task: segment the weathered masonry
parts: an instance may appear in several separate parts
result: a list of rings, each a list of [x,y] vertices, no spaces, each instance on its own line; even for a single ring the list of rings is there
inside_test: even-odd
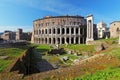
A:
[[[78,16],[70,16],[66,15],[68,16],[54,16],[56,17],[51,16],[47,16],[43,18],[35,20],[33,23],[33,27],[32,38],[31,42],[33,43],[40,44],[66,44],[64,43],[73,44],[82,44],[86,43],[87,29],[87,21],[84,17]]]

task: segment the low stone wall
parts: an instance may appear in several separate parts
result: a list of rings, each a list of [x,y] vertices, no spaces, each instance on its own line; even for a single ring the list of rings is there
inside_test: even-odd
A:
[[[9,69],[6,70],[6,72],[11,72],[16,71],[19,73],[17,74],[22,74],[26,75],[31,74],[39,71],[37,70],[36,66],[35,57],[33,53],[34,47],[32,47],[27,50],[17,59],[10,65]]]
[[[100,55],[98,54],[93,57],[87,59],[83,61],[81,61],[77,64],[73,66],[66,68],[62,68],[54,70],[49,71],[36,74],[34,74],[30,76],[25,77],[25,80],[63,80],[68,79],[66,80],[71,80],[75,77],[79,77],[78,76],[86,74],[86,72],[93,73],[98,70],[102,70],[106,68],[108,65],[114,67],[114,66],[118,66],[119,65],[119,61],[114,57],[112,56],[104,55],[100,54]]]

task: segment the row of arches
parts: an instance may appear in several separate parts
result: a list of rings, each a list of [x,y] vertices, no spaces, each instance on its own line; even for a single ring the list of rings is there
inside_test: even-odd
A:
[[[73,28],[51,28],[53,29],[49,28],[51,29],[46,29],[34,30],[34,34],[36,35],[45,34],[84,34],[84,32],[85,28],[75,27],[71,27]]]
[[[34,39],[35,43],[42,44],[67,44],[65,43],[70,44],[84,44],[85,42],[85,38],[79,37],[64,37],[60,38],[36,38]]]

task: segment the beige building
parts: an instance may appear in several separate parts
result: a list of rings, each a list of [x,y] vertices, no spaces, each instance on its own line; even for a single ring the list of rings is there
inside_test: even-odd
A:
[[[22,29],[18,29],[18,31],[17,32],[9,31],[5,31],[1,36],[2,39],[7,40],[26,40],[30,41],[31,39],[31,37],[32,33],[30,32],[23,32]]]
[[[4,32],[1,36],[2,39],[7,40],[15,40],[16,33],[11,31],[4,31]]]
[[[25,40],[30,41],[31,39],[32,33],[30,32],[23,32],[23,30],[22,29],[18,29],[18,31],[16,33],[16,40]]]
[[[111,38],[115,38],[119,36],[120,30],[120,21],[115,21],[111,23],[110,22],[110,27],[109,32],[110,30],[110,36]]]
[[[31,42],[33,43],[40,44],[66,44],[64,43],[73,44],[82,44],[86,43],[87,29],[87,21],[84,17],[80,16],[76,15],[78,16],[70,16],[66,15],[68,16],[47,16],[43,18],[35,20],[33,23],[33,27],[32,38]],[[93,36],[90,35],[91,36],[91,40]],[[93,32],[91,32],[92,34],[93,35]],[[90,30],[94,31],[91,29],[90,29]],[[92,23],[93,25],[93,20]],[[92,27],[93,29],[93,26]]]
[[[98,38],[105,38],[106,36],[106,30],[107,24],[104,22],[102,21],[98,23],[97,26]]]

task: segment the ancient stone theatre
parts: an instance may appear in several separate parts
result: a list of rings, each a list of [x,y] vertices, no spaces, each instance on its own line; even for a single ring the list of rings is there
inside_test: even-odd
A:
[[[82,44],[86,43],[86,36],[87,38],[87,41],[92,40],[93,40],[93,29],[91,29],[89,28],[94,28],[93,27],[93,20],[90,21],[92,21],[92,24],[87,25],[87,19],[83,18],[85,17],[80,16],[76,15],[78,16],[71,16],[68,15],[64,16],[47,16],[43,18],[39,19],[33,21],[33,29],[31,42],[33,43],[40,44],[66,44],[64,43],[71,44]],[[87,26],[88,27],[90,27],[88,28],[89,30],[89,31],[87,30]],[[87,37],[87,35],[88,34],[90,37]],[[92,26],[92,27],[89,26],[90,25]],[[90,32],[90,33],[86,33],[89,32]]]

